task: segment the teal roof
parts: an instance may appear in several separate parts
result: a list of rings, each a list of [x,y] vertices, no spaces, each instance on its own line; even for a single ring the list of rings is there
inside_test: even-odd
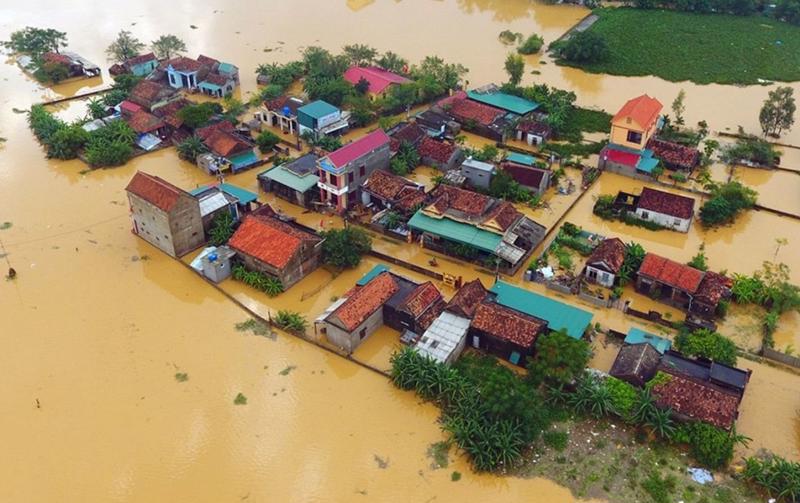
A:
[[[359,279],[356,283],[356,285],[361,286],[365,285],[375,277],[383,272],[388,271],[389,267],[383,264],[379,264],[374,266],[371,270]]]
[[[236,71],[236,67],[233,64],[221,62],[218,67],[218,72],[228,74],[228,75],[232,74]]]
[[[625,343],[630,344],[650,343],[661,355],[671,348],[671,341],[667,339],[654,335],[637,328],[631,328],[624,340]]]
[[[220,86],[207,81],[203,81],[199,83],[198,87],[201,88],[206,88],[215,91],[221,90],[223,88]]]
[[[234,170],[238,170],[257,163],[258,159],[255,153],[251,150],[238,155],[228,158],[232,165]]]
[[[490,291],[496,295],[495,301],[499,304],[546,321],[550,330],[556,331],[564,329],[569,336],[576,339],[581,338],[591,322],[592,314],[586,311],[522,288],[516,287],[501,281],[497,281]]]
[[[215,185],[222,191],[237,199],[240,204],[247,204],[256,200],[257,198],[257,194],[237,186],[226,183],[220,183],[222,184]],[[196,196],[211,187],[207,185],[196,188],[190,191],[190,194]]]
[[[652,173],[653,169],[659,164],[659,160],[655,158],[651,157],[646,157],[642,156],[639,160],[636,165],[636,170],[641,171],[647,173]]]
[[[415,213],[408,223],[409,228],[419,231],[426,232],[439,236],[448,240],[468,245],[490,253],[494,253],[503,238],[500,235],[481,229],[475,226],[464,223],[458,222],[445,218],[437,219],[424,214],[421,209]]]
[[[502,92],[480,93],[470,90],[467,94],[470,99],[476,101],[521,115],[525,115],[539,108],[540,104],[523,98]]]
[[[506,157],[506,160],[520,164],[531,166],[534,166],[536,161],[534,157],[532,156],[514,152],[510,152]]]
[[[318,119],[337,112],[340,110],[332,105],[322,100],[318,100],[298,108],[298,113],[301,112],[313,118]]]
[[[319,180],[319,176],[310,173],[303,176],[299,176],[291,171],[281,166],[265,171],[257,176],[261,177],[265,177],[278,183],[288,187],[298,192],[303,193],[315,187]]]

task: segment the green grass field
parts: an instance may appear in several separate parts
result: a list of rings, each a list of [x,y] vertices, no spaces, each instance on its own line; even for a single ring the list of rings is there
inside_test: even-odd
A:
[[[800,81],[800,28],[761,16],[745,17],[716,14],[699,14],[657,10],[645,10],[626,8],[607,8],[594,11],[600,18],[590,29],[605,36],[612,54],[608,61],[596,64],[580,65],[559,61],[559,63],[579,66],[591,72],[630,76],[654,75],[672,81],[689,80],[699,84],[717,83],[726,84],[757,84],[759,79],[779,81]]]

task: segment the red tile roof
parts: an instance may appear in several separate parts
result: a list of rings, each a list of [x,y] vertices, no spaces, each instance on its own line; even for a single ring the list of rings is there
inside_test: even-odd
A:
[[[216,131],[230,132],[234,131],[234,126],[227,120],[219,122],[197,129],[194,134],[202,140],[204,140]]]
[[[695,299],[701,302],[714,306],[718,304],[721,299],[728,296],[733,283],[731,278],[712,271],[706,271],[695,295]]]
[[[375,94],[380,94],[392,84],[402,84],[411,82],[409,79],[375,66],[363,67],[354,66],[347,69],[344,74],[344,79],[355,85],[363,78],[369,82],[369,86],[368,91]]]
[[[289,95],[285,95],[274,99],[266,101],[264,104],[268,110],[283,114],[284,107],[289,107],[291,114],[296,115],[297,109],[305,104],[301,99]]]
[[[471,326],[476,329],[498,339],[510,342],[524,348],[532,348],[538,336],[547,326],[546,322],[505,307],[493,302],[483,302],[477,306]]]
[[[173,95],[176,91],[169,87],[150,80],[142,80],[136,84],[131,91],[129,99],[144,107],[149,108],[156,100]]]
[[[493,220],[497,223],[500,228],[505,231],[507,229],[520,218],[521,215],[510,202],[503,201],[496,205],[494,209],[486,216],[486,221]]]
[[[730,429],[733,425],[737,417],[740,397],[708,382],[701,382],[663,368],[660,370],[670,375],[669,381],[652,386],[652,392],[658,405],[662,407],[668,407],[675,412],[696,420],[700,420],[721,428]]]
[[[132,57],[125,61],[125,65],[131,66],[151,61],[156,60],[155,55],[151,52],[149,53],[143,54]]]
[[[456,145],[436,140],[426,136],[419,145],[418,152],[421,158],[430,158],[441,164],[445,164],[449,162],[454,153],[459,147]]]
[[[265,216],[247,215],[242,224],[236,231],[228,242],[229,246],[239,252],[253,257],[264,263],[277,269],[283,269],[300,250],[304,242],[316,243],[321,239],[311,233],[305,232],[277,219]]]
[[[505,162],[501,164],[501,168],[505,171],[510,174],[513,179],[520,184],[527,187],[539,187],[545,174],[545,170],[524,166],[511,162]]]
[[[209,67],[219,63],[219,61],[215,59],[201,54],[201,55],[198,56],[197,60],[200,64],[204,65],[209,66]]]
[[[231,79],[222,75],[215,73],[209,73],[203,80],[212,84],[222,87],[226,85]]]
[[[614,274],[618,273],[624,261],[626,250],[625,244],[618,238],[610,238],[602,241],[593,251],[587,260],[587,264],[599,263],[600,262],[605,263]]]
[[[135,132],[142,134],[149,133],[165,126],[165,123],[159,118],[145,111],[141,110],[134,113],[128,121],[128,123]]]
[[[390,272],[385,271],[375,277],[362,287],[351,291],[352,293],[330,316],[339,320],[343,328],[350,332],[354,330],[394,295],[400,289]]]
[[[187,106],[194,104],[186,99],[182,98],[171,102],[165,105],[152,110],[153,114],[164,119],[166,123],[175,128],[179,128],[183,123],[178,114],[179,111]]]
[[[687,170],[692,169],[698,164],[700,157],[700,153],[697,149],[685,146],[680,144],[652,138],[647,144],[647,148],[653,151],[655,157],[661,160],[668,165]]]
[[[441,293],[432,282],[428,281],[416,287],[406,298],[400,306],[401,309],[409,313],[412,317],[417,318],[421,316],[426,310],[442,299]]]
[[[452,209],[473,217],[482,216],[492,201],[490,197],[479,193],[447,185],[440,185],[431,193],[435,199],[432,205],[439,213],[444,213]]]
[[[703,272],[687,265],[678,263],[666,258],[651,253],[647,253],[637,274],[646,276],[666,285],[674,287],[692,294],[696,292],[703,277]]]
[[[445,308],[455,314],[468,318],[472,318],[478,305],[487,295],[487,291],[478,278],[463,285],[454,295]]]
[[[327,156],[328,159],[335,167],[340,168],[353,161],[388,144],[390,139],[382,129],[378,129],[338,149]]]
[[[416,185],[411,181],[383,170],[378,169],[371,173],[367,179],[362,184],[362,188],[379,197],[390,202],[397,201],[405,188],[410,187],[416,191]]]
[[[452,96],[440,101],[439,105],[460,121],[473,120],[479,124],[486,126],[490,125],[499,117],[505,115],[504,111],[478,102],[467,99],[467,95],[463,91],[459,91]]]
[[[167,65],[171,65],[176,71],[183,72],[197,72],[203,67],[202,63],[194,59],[188,57],[181,56],[174,58],[167,61]]]
[[[414,123],[405,123],[399,127],[390,134],[390,148],[392,152],[396,152],[402,142],[406,142],[416,147],[427,135],[421,127]]]
[[[548,125],[542,122],[537,121],[533,120],[523,120],[517,124],[516,129],[519,131],[526,133],[531,133],[545,138],[549,138],[552,134],[552,128]]]
[[[635,168],[640,158],[640,155],[627,151],[615,149],[612,147],[608,146],[604,148],[602,157],[613,163]]]
[[[133,114],[137,112],[142,110],[141,106],[128,100],[124,100],[119,104],[121,111],[124,111],[128,113]]]
[[[239,139],[230,132],[220,130],[216,130],[206,137],[204,142],[209,149],[216,154],[223,157],[227,157],[236,154],[253,149],[250,145]]]
[[[56,64],[71,65],[73,59],[63,54],[52,52],[47,52],[42,55],[43,61],[48,64]]]
[[[647,130],[657,120],[663,107],[661,103],[656,99],[645,94],[629,100],[617,113],[613,118],[613,122],[630,119],[634,120],[642,129]]]
[[[689,219],[693,217],[695,200],[692,198],[650,188],[645,187],[642,191],[637,207],[642,209],[664,214],[683,219]]]
[[[163,211],[167,212],[171,210],[182,194],[188,195],[188,193],[157,176],[151,175],[138,170],[127,186],[125,190],[139,197],[152,204]]]
[[[415,187],[408,186],[401,190],[397,197],[396,205],[399,209],[408,210],[413,210],[424,203],[426,196],[424,189],[418,189]]]

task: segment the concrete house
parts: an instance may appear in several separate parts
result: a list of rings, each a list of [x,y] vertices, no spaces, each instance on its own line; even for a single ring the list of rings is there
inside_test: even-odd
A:
[[[655,168],[659,163],[659,159],[654,156],[654,152],[646,147],[661,125],[660,113],[663,107],[659,101],[646,95],[642,95],[628,101],[617,113],[612,119],[610,141],[600,154],[600,168],[630,176],[650,176]]]
[[[320,192],[317,186],[319,180],[317,162],[319,158],[315,153],[308,153],[292,161],[265,171],[257,175],[260,187],[266,192],[272,192],[278,197],[296,205],[306,208],[313,208],[319,201]]]
[[[688,232],[693,218],[695,201],[693,198],[659,190],[644,187],[640,196],[634,213],[640,219],[653,222],[680,232]]]
[[[531,119],[521,120],[516,126],[514,134],[517,141],[521,141],[532,146],[539,146],[546,142],[553,134],[552,128],[543,122]]]
[[[476,160],[469,157],[461,165],[460,169],[468,184],[473,187],[486,190],[489,188],[492,178],[496,170],[494,164]]]
[[[459,146],[453,143],[438,140],[431,137],[425,137],[420,143],[418,150],[422,164],[437,168],[445,172],[455,169],[463,162],[464,156],[463,152]]]
[[[127,100],[136,104],[145,110],[151,112],[158,108],[181,98],[179,94],[174,89],[151,80],[140,80],[132,89]]]
[[[292,135],[299,135],[298,109],[304,105],[303,99],[291,96],[282,96],[275,99],[266,101],[262,105],[261,110],[255,114],[255,117],[268,126],[277,128]]]
[[[322,245],[323,239],[310,231],[295,224],[281,220],[271,211],[261,211],[269,206],[265,206],[255,212],[247,216],[228,242],[228,246],[236,252],[238,257],[248,270],[258,271],[280,280],[286,290],[321,265]]]
[[[175,89],[197,90],[210,96],[219,98],[229,95],[239,83],[238,68],[234,65],[222,62],[201,54],[197,59],[181,56],[168,60],[162,65],[165,72],[168,84]]]
[[[586,261],[584,273],[584,277],[590,282],[596,283],[608,288],[612,288],[615,282],[624,261],[626,249],[625,244],[618,238],[609,238],[601,242],[593,251]]]
[[[320,200],[332,206],[338,211],[344,211],[360,201],[362,183],[377,169],[388,169],[390,161],[390,140],[383,130],[379,129],[358,139],[323,157],[318,160],[319,176],[318,186],[320,190]]]
[[[108,71],[112,76],[116,76],[124,74],[130,74],[141,77],[146,77],[158,67],[159,61],[152,52],[143,54],[125,60],[124,62],[113,65]]]
[[[322,100],[318,100],[297,108],[297,119],[299,126],[300,135],[309,134],[318,139],[322,136],[343,133],[349,126],[349,112],[343,112],[338,108]]]
[[[138,171],[126,187],[134,233],[171,256],[179,257],[201,246],[205,240],[199,202],[189,193],[156,176]]]
[[[531,156],[517,153],[509,153],[500,166],[507,173],[517,182],[523,187],[536,194],[542,195],[550,186],[552,177],[552,172],[544,167]]]

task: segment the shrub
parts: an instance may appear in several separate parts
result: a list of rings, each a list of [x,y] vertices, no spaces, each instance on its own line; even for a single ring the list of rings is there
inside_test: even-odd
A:
[[[641,484],[642,488],[649,494],[655,503],[670,503],[672,500],[672,496],[676,489],[677,483],[677,478],[670,474],[663,478],[656,472],[653,471]]]
[[[305,333],[306,329],[308,323],[304,317],[298,313],[286,310],[279,310],[274,320],[275,324],[279,327],[283,329],[298,333]]]
[[[191,162],[196,162],[197,156],[198,156],[209,151],[205,144],[200,138],[192,136],[180,143],[177,147],[178,154],[181,159]]]
[[[539,337],[536,342],[536,352],[534,357],[530,359],[527,365],[528,373],[527,379],[534,385],[543,383],[556,384],[567,384],[573,381],[582,374],[591,356],[591,349],[585,341],[572,338],[563,331],[557,331]]]
[[[361,260],[361,256],[370,251],[372,247],[372,241],[369,235],[362,229],[352,226],[342,229],[334,229],[320,233],[324,239],[322,247],[323,251],[323,257],[325,262],[337,268],[352,268],[357,266]]]
[[[766,491],[770,496],[782,498],[788,501],[800,501],[800,463],[789,461],[779,456],[771,455],[765,458],[749,457],[745,459],[745,466],[742,476],[748,481]]]
[[[560,452],[564,451],[566,448],[568,443],[569,437],[568,433],[563,431],[550,431],[543,432],[542,439],[546,446]]]
[[[229,211],[226,210],[219,213],[214,217],[213,223],[210,232],[210,244],[214,246],[220,246],[226,243],[234,233],[234,221]]]
[[[624,419],[631,418],[634,408],[637,403],[639,395],[639,391],[628,383],[613,377],[607,377],[603,383],[609,392],[612,404],[613,412]]]
[[[279,279],[269,276],[259,271],[249,271],[243,264],[237,264],[232,269],[232,275],[235,280],[240,281],[267,294],[268,296],[273,297],[278,295],[283,292],[283,285]]]
[[[699,329],[691,333],[683,332],[678,334],[675,340],[675,345],[677,350],[689,356],[697,356],[707,358],[726,365],[735,366],[737,359],[737,350],[735,345],[732,340],[718,333],[705,329]]]
[[[710,469],[718,469],[727,465],[733,457],[735,444],[742,440],[733,432],[728,432],[702,422],[693,422],[681,427],[683,438],[688,438],[689,449],[692,457],[701,464]]]
[[[608,44],[605,37],[591,30],[574,33],[566,42],[561,49],[560,55],[566,60],[571,62],[592,63],[604,61],[608,59],[610,55]]]
[[[517,49],[519,53],[527,55],[538,53],[541,49],[544,43],[544,41],[542,37],[536,34],[532,34],[520,45],[518,49]]]
[[[755,204],[757,200],[757,192],[750,188],[743,185],[739,182],[735,180],[724,184],[714,184],[711,191],[712,197],[700,208],[700,218],[702,223],[706,226],[711,227],[721,225],[733,221],[737,215],[742,210],[752,208]]]
[[[262,153],[266,153],[270,151],[280,142],[280,138],[275,134],[267,130],[262,132],[257,136],[255,141],[259,148]]]

